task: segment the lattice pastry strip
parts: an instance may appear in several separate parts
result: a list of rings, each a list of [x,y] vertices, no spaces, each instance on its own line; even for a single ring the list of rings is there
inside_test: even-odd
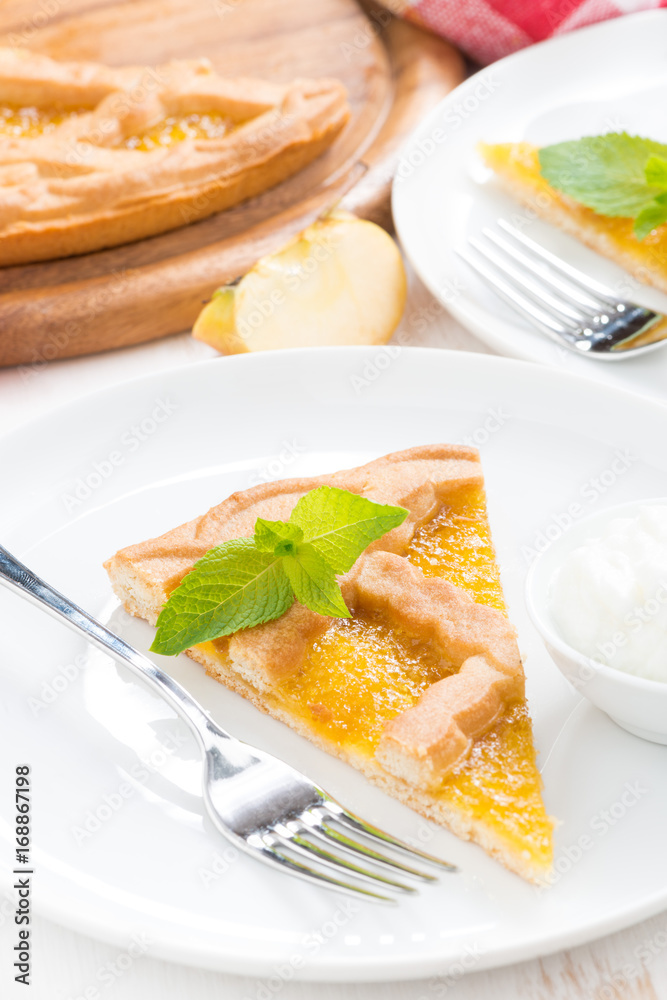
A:
[[[333,141],[349,115],[343,86],[336,80],[297,80],[285,85],[251,79],[225,79],[216,74],[207,60],[177,61],[156,68],[126,67],[115,69],[92,63],[61,63],[29,51],[0,48],[0,104],[10,108],[36,107],[52,113],[52,124],[40,135],[0,135],[0,263],[12,263],[86,251],[152,235],[209,215],[274,186],[317,156]],[[142,136],[162,123],[189,118],[215,117],[216,128],[184,131],[179,141],[138,149]]]

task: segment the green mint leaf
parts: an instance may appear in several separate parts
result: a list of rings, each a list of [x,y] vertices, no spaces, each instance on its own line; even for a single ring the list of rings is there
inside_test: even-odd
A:
[[[634,218],[664,190],[665,185],[647,181],[646,164],[653,158],[667,158],[667,146],[649,139],[629,135],[624,132],[584,138],[543,147],[538,153],[542,176],[555,188],[602,215]]]
[[[638,239],[644,239],[654,229],[667,221],[667,192],[658,196],[639,213],[634,223],[634,232]]]
[[[334,617],[352,617],[344,602],[341,590],[333,570],[324,558],[312,544],[302,543],[298,548],[298,554],[294,556],[286,556],[283,561],[284,569],[298,601],[319,614]]]
[[[658,186],[667,189],[667,159],[653,154],[648,160],[645,167],[645,176],[648,184]]]
[[[196,644],[226,635],[280,617],[293,602],[292,588],[282,565],[282,559],[271,552],[258,552],[253,539],[242,538],[229,541],[209,551],[196,564],[170,596],[158,618],[156,636],[150,650],[167,655],[174,655]]]
[[[362,496],[334,487],[322,486],[312,490],[298,501],[290,517],[290,522],[302,528],[304,541],[310,543],[324,558],[335,573],[346,573],[369,544],[403,522],[409,513],[405,508],[374,503]]]
[[[303,531],[298,525],[282,521],[271,521],[260,518],[256,519],[254,540],[256,548],[261,551],[273,552],[278,555],[291,554],[295,549],[295,544],[303,540]]]
[[[288,610],[296,596],[301,603],[324,616],[350,617],[335,575],[347,571],[370,543],[403,522],[409,513],[405,508],[378,504],[354,493],[331,487],[318,487],[298,500],[288,523],[257,518],[254,537],[231,540],[209,551],[195,565],[169,597],[158,618],[156,636],[150,650],[166,655],[175,655],[197,644],[224,636],[278,618]]]

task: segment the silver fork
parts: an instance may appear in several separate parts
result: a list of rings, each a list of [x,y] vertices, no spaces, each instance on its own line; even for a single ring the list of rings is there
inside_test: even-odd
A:
[[[432,883],[437,877],[378,849],[391,848],[401,856],[415,857],[453,873],[456,867],[398,840],[348,811],[303,774],[269,754],[236,739],[220,727],[177,681],[157,667],[154,663],[39,578],[0,545],[0,583],[83,634],[93,644],[127,665],[154,689],[158,691],[190,727],[204,755],[203,798],[215,826],[241,851],[309,882],[380,902],[396,902],[395,898],[343,879],[343,875],[385,889],[414,893],[414,887],[396,879],[397,875]],[[362,839],[350,836],[361,833]]]
[[[468,238],[476,254],[460,248],[457,252],[500,297],[533,325],[553,339],[577,353],[603,360],[618,360],[628,356],[635,356],[661,346],[667,336],[667,324],[664,315],[618,297],[613,290],[588,276],[541,246],[504,220],[500,218],[496,223],[504,235],[489,227],[482,229],[484,239]]]

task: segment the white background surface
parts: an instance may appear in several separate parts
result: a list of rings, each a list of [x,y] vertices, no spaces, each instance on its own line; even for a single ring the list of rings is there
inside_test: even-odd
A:
[[[7,958],[16,939],[6,902],[0,909],[0,996],[30,996],[39,1000],[73,1000],[82,996],[90,1000],[170,1000],[183,997],[267,1000],[278,996],[293,1000],[316,996],[329,1000],[420,1000],[452,995],[463,1000],[474,997],[515,998],[590,998],[594,1000],[613,1000],[617,997],[667,998],[667,914],[588,947],[542,960],[491,972],[474,972],[475,958],[471,954],[469,974],[462,979],[462,967],[445,970],[443,978],[392,985],[331,985],[292,983],[279,969],[271,980],[247,978],[208,973],[140,957],[131,961],[120,951],[37,919],[32,940],[34,947],[33,984],[29,990],[14,985],[7,973],[11,960]],[[111,383],[160,368],[189,363],[213,353],[186,335],[114,354],[54,364],[44,370],[27,368],[0,372],[0,428],[4,432],[66,400]],[[480,350],[480,345],[460,329],[415,281],[398,342]],[[623,874],[610,872],[610,879]]]

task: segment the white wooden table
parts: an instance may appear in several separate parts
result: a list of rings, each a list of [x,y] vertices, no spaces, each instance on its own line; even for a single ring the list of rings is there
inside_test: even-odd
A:
[[[334,985],[285,982],[280,989],[270,989],[263,980],[208,972],[141,957],[126,968],[118,966],[119,950],[40,919],[35,919],[32,938],[34,957],[32,983],[29,988],[13,983],[11,950],[16,940],[14,925],[0,912],[0,1000],[137,1000],[324,1000],[437,1000],[445,996],[463,1000],[627,1000],[667,1000],[667,912],[635,927],[571,951],[493,971],[472,973],[454,982],[427,980],[398,983]],[[213,356],[215,352],[184,334],[158,342],[108,354],[39,366],[0,371],[0,433],[5,433],[67,401],[125,379]],[[486,352],[486,348],[451,319],[416,279],[411,278],[410,298],[398,337],[399,343]]]

